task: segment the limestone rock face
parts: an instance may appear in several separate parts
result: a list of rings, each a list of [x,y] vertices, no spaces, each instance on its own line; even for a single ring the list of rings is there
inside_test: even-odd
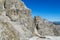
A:
[[[52,36],[56,35],[57,30],[56,29],[55,25],[51,23],[46,20],[43,19],[38,16],[37,15],[34,19],[34,22],[38,31],[39,34],[42,35],[48,35]]]
[[[47,35],[53,35],[57,34],[55,30],[54,32],[55,28],[54,30],[55,26],[51,27],[53,25],[51,24],[50,23],[45,21],[45,20],[38,18],[40,17],[36,17],[33,19],[31,14],[31,10],[25,6],[24,2],[23,2],[20,0],[0,0],[0,40],[34,40],[34,39],[38,40],[44,40],[46,39],[46,40],[48,40],[50,39],[47,39],[47,37],[44,36]],[[42,38],[45,38],[45,39],[44,39]],[[36,36],[36,37],[35,38],[35,36]],[[37,38],[38,38],[39,39],[37,39]],[[33,38],[33,39],[32,39],[32,38]]]
[[[55,33],[57,34],[54,35],[60,36],[60,25],[54,25],[56,26],[55,31],[56,29]]]
[[[14,29],[10,23],[6,22],[0,22],[0,40],[20,40],[19,35],[19,33]]]
[[[27,8],[21,0],[2,0],[0,1],[1,4],[0,4],[0,8],[1,10],[0,10],[0,29],[1,31],[0,31],[0,40],[28,40],[28,38],[32,36],[32,30],[33,30],[33,21],[31,16],[31,14],[30,14],[31,12],[30,9]],[[1,6],[2,5],[2,6]]]

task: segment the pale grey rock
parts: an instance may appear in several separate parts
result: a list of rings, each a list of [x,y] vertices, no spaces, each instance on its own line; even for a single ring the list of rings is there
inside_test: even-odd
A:
[[[9,22],[0,22],[0,31],[1,29],[0,34],[0,40],[20,40],[19,34],[13,27]]]
[[[29,8],[27,8],[25,4],[23,4],[25,3],[20,0],[0,0],[0,40],[34,40],[34,39],[37,40],[50,40],[46,38],[49,38],[44,36],[45,35],[56,35],[57,33],[55,32],[58,32],[54,30],[57,29],[54,27],[56,26],[51,23],[47,21],[40,18],[41,17],[37,17],[34,19],[32,18],[31,11]],[[36,36],[37,36],[37,37],[36,38]],[[30,38],[31,38],[32,39],[30,39]],[[44,38],[45,38],[46,39],[44,39]]]
[[[33,37],[28,40],[60,40],[60,36],[45,36],[48,38],[40,38],[36,36]]]
[[[24,4],[21,0],[6,0],[4,1],[4,4],[2,4],[4,7],[6,9],[0,11],[0,22],[2,24],[2,26],[0,25],[1,27],[0,27],[2,31],[0,33],[2,33],[2,31],[3,31],[3,34],[0,34],[1,36],[0,36],[0,40],[28,40],[28,38],[30,38],[32,36],[32,28],[33,26],[32,25],[33,25],[33,22],[32,22],[32,17],[31,17],[30,11]],[[6,28],[5,26],[7,26]],[[3,25],[3,24],[5,24]],[[10,27],[12,27],[10,28]],[[7,29],[5,30],[5,29]],[[6,37],[6,36],[8,36]],[[6,24],[6,25],[5,25]],[[2,28],[1,27],[2,27]],[[3,29],[2,29],[3,28]],[[4,31],[3,30],[4,30]],[[5,34],[6,33],[6,34]]]
[[[50,36],[48,35],[53,36],[59,36],[60,34],[59,30],[58,29],[59,27],[58,26],[53,24],[53,23],[41,18],[42,17],[37,16],[34,18],[34,22],[37,30],[40,35],[46,35]]]
[[[30,40],[50,40],[52,39],[44,38],[40,38],[36,36],[29,39]]]
[[[54,34],[54,30],[53,32],[54,28],[53,30],[54,27],[53,24],[52,24],[47,21],[43,19],[38,16],[37,15],[34,19],[34,22],[38,31],[40,35],[48,35],[53,36]]]

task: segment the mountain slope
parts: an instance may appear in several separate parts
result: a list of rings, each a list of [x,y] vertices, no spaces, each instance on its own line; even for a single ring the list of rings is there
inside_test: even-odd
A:
[[[31,11],[30,9],[25,6],[24,2],[23,2],[20,0],[0,0],[0,40],[30,40],[30,38],[35,38],[34,39],[37,37],[38,39],[35,40],[46,40],[44,39],[48,40],[52,40],[51,39],[50,37],[49,38],[45,36],[59,36],[57,35],[59,35],[58,30],[57,31],[55,26],[57,25],[53,25],[55,24],[49,22],[49,21],[43,19],[37,16],[34,18],[32,18]],[[31,39],[31,40],[32,40],[33,39]]]

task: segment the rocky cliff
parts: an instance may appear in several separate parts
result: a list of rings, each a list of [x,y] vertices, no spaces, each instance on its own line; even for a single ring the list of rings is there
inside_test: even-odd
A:
[[[46,40],[50,40],[49,38],[45,37],[46,34],[48,36],[49,35],[49,36],[54,36],[58,34],[58,31],[56,29],[55,25],[49,22],[40,18],[40,17],[36,16],[33,20],[32,15],[31,15],[31,10],[25,6],[24,2],[22,2],[21,0],[0,0],[0,40],[45,40],[46,39]],[[32,37],[33,39],[31,39]],[[56,32],[57,32],[57,33]]]

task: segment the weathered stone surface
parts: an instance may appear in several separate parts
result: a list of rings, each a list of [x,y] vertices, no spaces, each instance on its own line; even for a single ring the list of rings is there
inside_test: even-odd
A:
[[[40,38],[36,36],[29,39],[30,40],[50,40],[52,39],[44,38]]]
[[[58,31],[59,26],[53,24],[53,23],[41,18],[38,16],[37,15],[34,19],[34,23],[39,34],[42,35],[46,35],[50,36],[48,35],[53,36],[59,36],[60,34],[59,29]]]
[[[48,38],[40,38],[36,36],[33,37],[28,40],[59,40],[60,38],[59,36],[55,37],[57,36],[45,36]]]
[[[35,17],[35,19],[32,18],[32,16],[31,16],[31,10],[25,6],[25,4],[21,0],[0,0],[0,40],[34,40],[35,39],[35,40],[49,40],[49,39],[47,39],[47,37],[45,37],[45,35],[55,35],[59,33],[56,33],[57,31],[55,31],[56,30],[55,25],[52,24],[53,24],[47,21],[44,20],[39,17]],[[30,38],[33,38],[33,39],[30,39]],[[37,36],[37,38],[35,36]],[[44,38],[46,38],[44,39]],[[34,38],[33,37],[34,37]],[[38,39],[37,38],[38,38]]]
[[[35,16],[34,22],[38,31],[40,35],[54,35],[53,28],[54,27],[53,24],[49,23],[48,21],[44,20],[38,16],[36,18]]]
[[[21,0],[6,0],[3,2],[3,4],[1,2],[0,7],[2,7],[2,10],[0,10],[0,20],[1,22],[0,22],[2,25],[0,25],[0,26],[2,26],[0,27],[1,28],[0,30],[5,30],[0,32],[0,33],[2,33],[2,34],[0,34],[1,35],[0,40],[28,40],[28,38],[30,38],[32,36],[32,32],[33,32],[33,21],[30,13],[32,12],[24,4]],[[1,6],[2,4],[3,6]],[[1,27],[3,27],[1,28]],[[4,8],[4,9],[3,9]],[[3,28],[3,29],[2,28]],[[2,32],[3,32],[3,33]],[[7,36],[7,37],[6,37]]]
[[[6,22],[0,22],[0,40],[20,40],[20,38],[19,34],[13,27],[10,23]]]

